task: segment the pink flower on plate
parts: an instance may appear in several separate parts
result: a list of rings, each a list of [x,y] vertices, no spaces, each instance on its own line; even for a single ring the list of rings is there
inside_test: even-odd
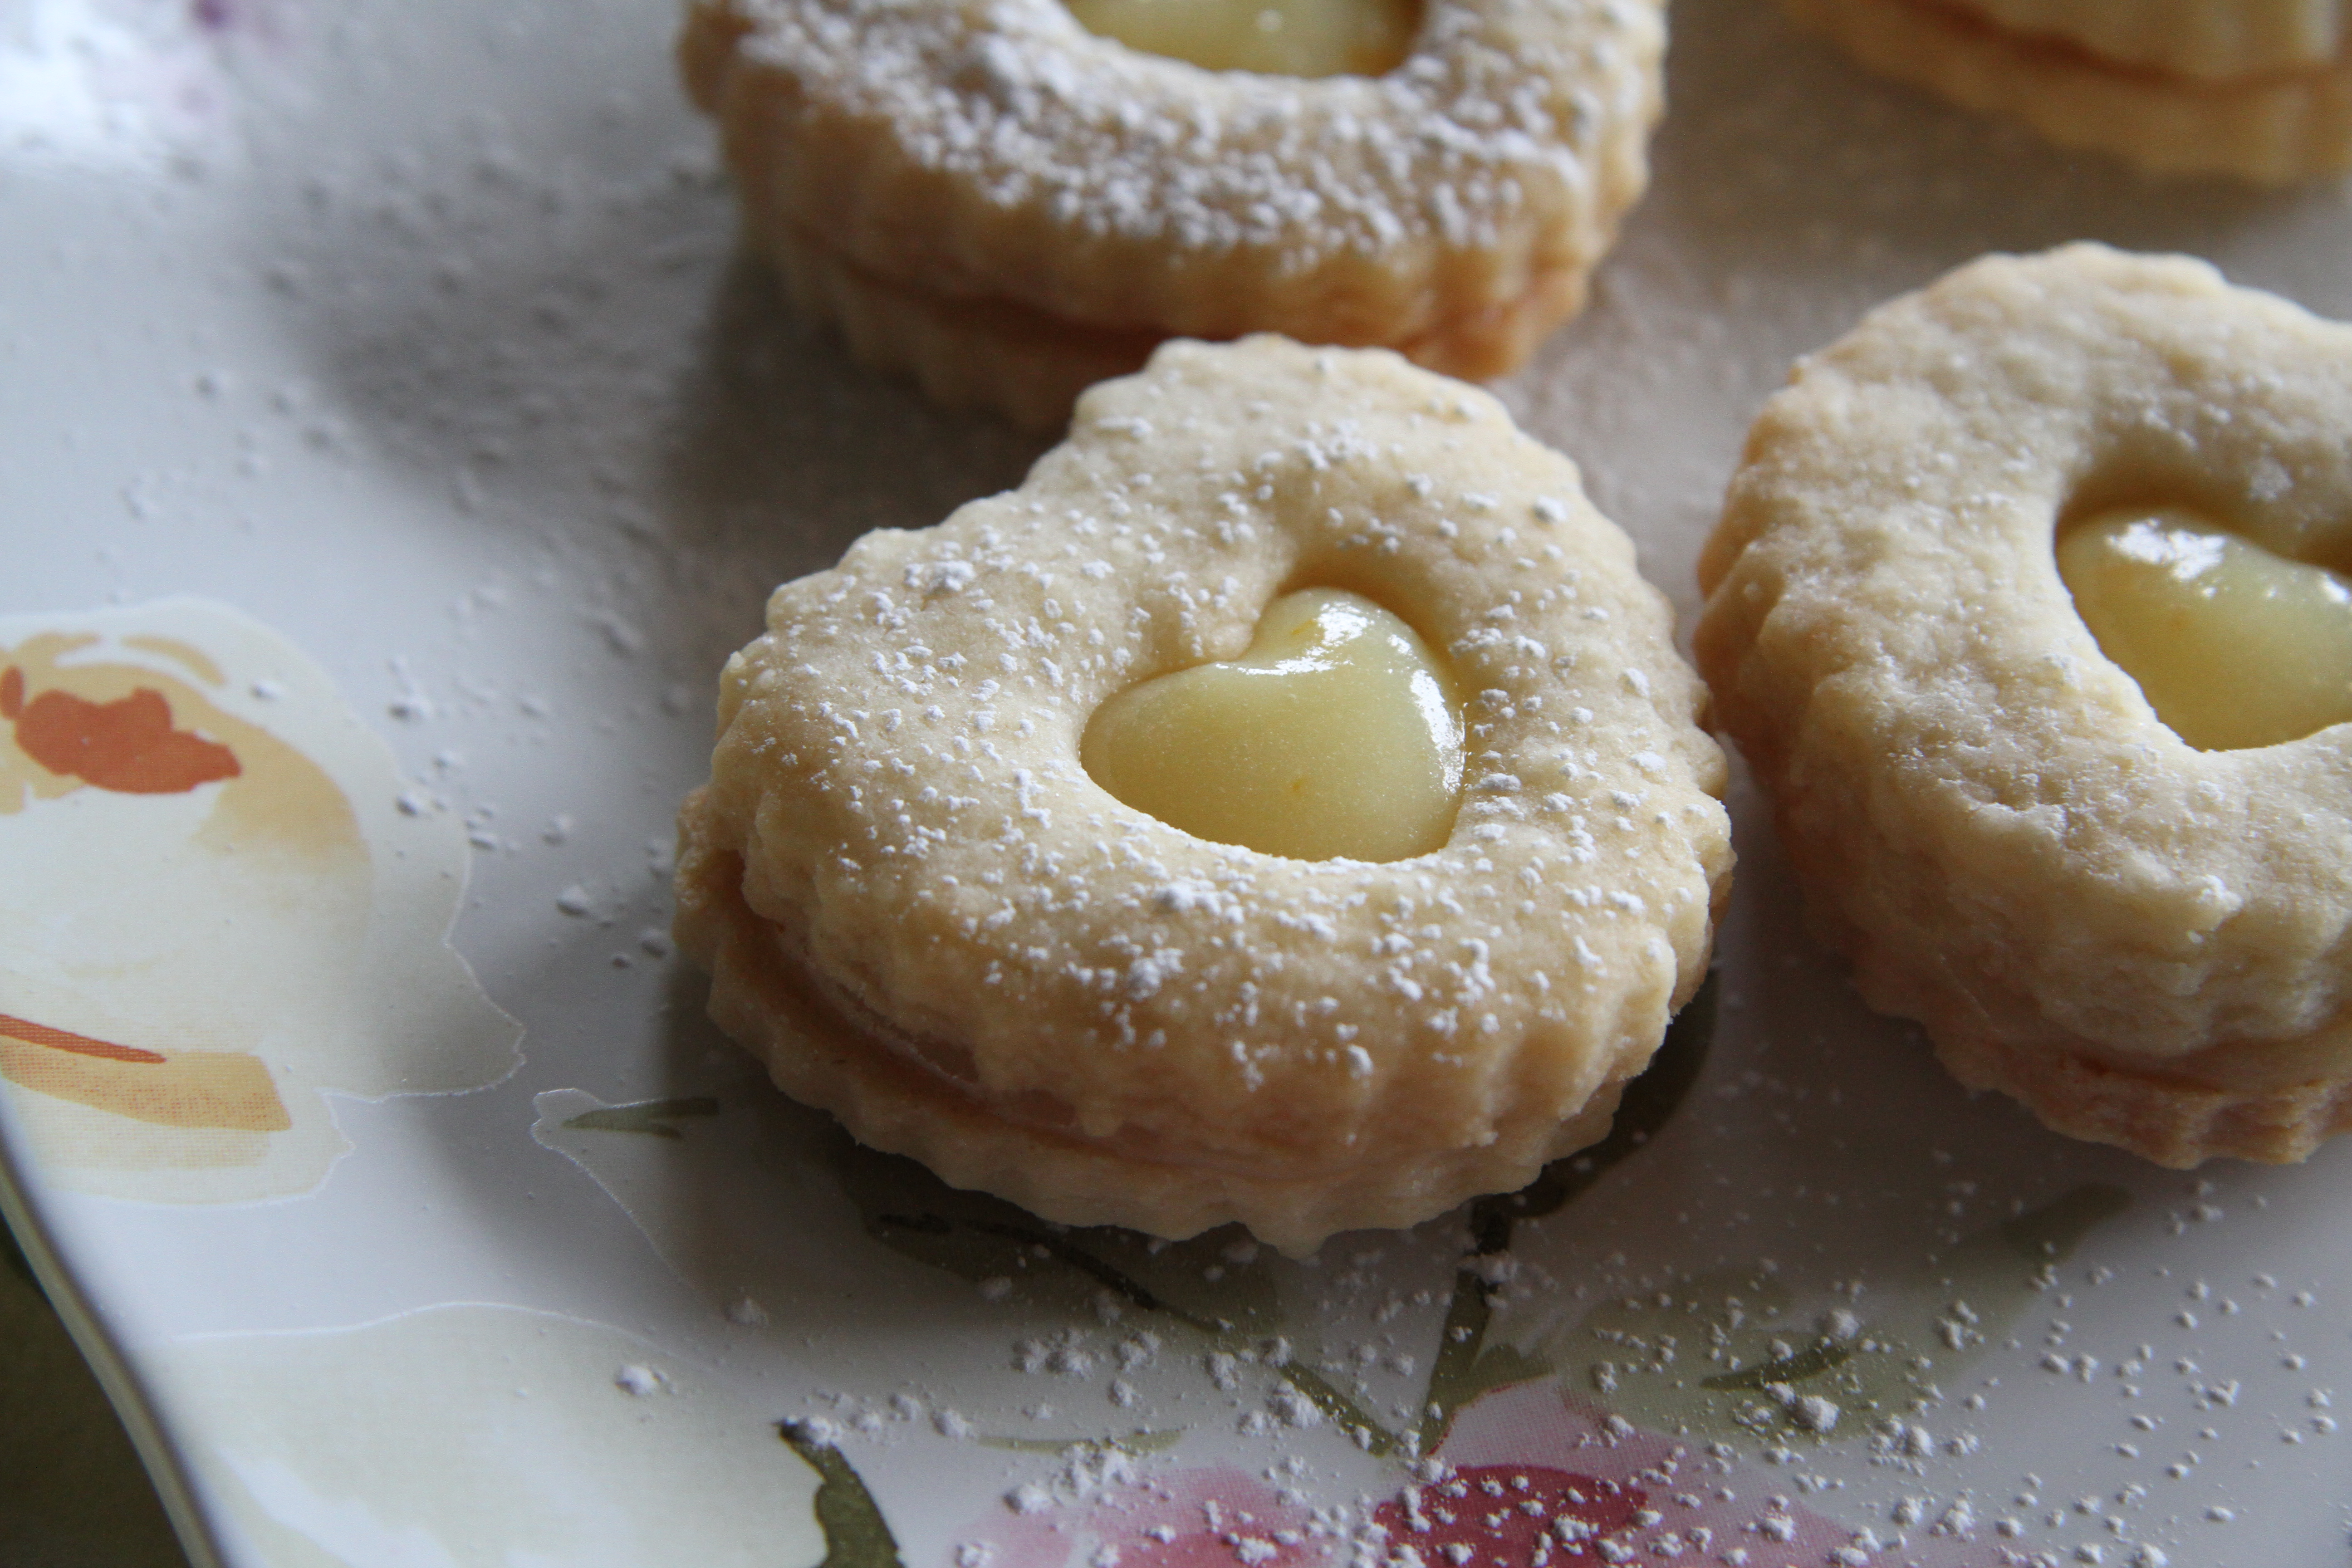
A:
[[[1909,1523],[1843,1521],[1796,1501],[1798,1467],[1783,1474],[1710,1455],[1706,1447],[1641,1429],[1541,1380],[1491,1394],[1461,1413],[1440,1453],[1367,1511],[1350,1500],[1278,1490],[1234,1467],[1159,1469],[1146,1463],[1076,1467],[1056,1492],[1026,1488],[948,1552],[950,1568],[1562,1568],[1602,1564],[1672,1568],[2005,1568],[2036,1561],[1992,1541],[1990,1526],[1948,1499]]]
[[[1486,1506],[1485,1520],[1517,1499],[1533,1504],[1566,1472],[1599,1484],[1601,1498],[1628,1500],[1611,1528],[1584,1538],[1577,1528],[1544,1534],[1517,1526],[1438,1541],[1442,1556],[1419,1552],[1431,1568],[1541,1568],[1559,1563],[1570,1537],[1587,1551],[1565,1561],[1655,1565],[1727,1564],[1736,1568],[2006,1568],[2021,1561],[2017,1554],[1975,1536],[1979,1526],[1964,1512],[1939,1512],[1908,1527],[1859,1528],[1796,1503],[1776,1476],[1717,1462],[1703,1446],[1642,1430],[1618,1416],[1588,1407],[1547,1381],[1518,1385],[1483,1398],[1462,1414],[1441,1451],[1441,1480],[1418,1488],[1424,1512],[1440,1504]],[[1423,1536],[1392,1535],[1391,1543],[1422,1545]],[[1601,1515],[1590,1502],[1574,1516]]]
[[[1634,1522],[1648,1499],[1644,1491],[1612,1479],[1518,1461],[1444,1468],[1428,1485],[1410,1488],[1373,1510],[1373,1522],[1382,1533],[1392,1561],[1419,1562],[1431,1568],[1541,1568],[1551,1563],[1598,1561]]]

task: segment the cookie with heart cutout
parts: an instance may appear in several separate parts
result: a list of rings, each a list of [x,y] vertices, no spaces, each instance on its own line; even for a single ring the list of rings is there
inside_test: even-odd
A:
[[[683,807],[677,929],[682,948],[713,973],[712,1013],[792,1095],[834,1112],[859,1139],[1068,1224],[1118,1223],[1173,1237],[1234,1220],[1295,1253],[1345,1227],[1412,1225],[1476,1194],[1512,1188],[1605,1132],[1617,1097],[1701,979],[1731,864],[1720,752],[1695,722],[1703,693],[1673,648],[1668,605],[1634,571],[1631,543],[1584,500],[1573,465],[1517,431],[1493,398],[1380,352],[1318,351],[1264,337],[1232,345],[1167,344],[1143,374],[1088,392],[1068,437],[1013,492],[970,504],[931,530],[869,533],[835,568],[779,588],[763,634],[727,666],[711,781]],[[1317,828],[1354,816],[1372,834],[1278,838],[1291,786]],[[1189,799],[1256,790],[1237,814],[1190,816]],[[1295,726],[1288,760],[1248,748]],[[1394,815],[1427,837],[1379,837]]]
[[[2352,616],[2352,328],[2224,279],[2204,262],[2075,245],[2038,257],[1989,257],[1872,312],[1844,339],[1808,359],[1760,414],[1699,569],[1707,601],[1694,640],[1723,723],[1768,791],[1813,925],[1853,961],[1856,986],[1874,1007],[1919,1020],[1961,1081],[2009,1092],[2056,1130],[2184,1167],[2217,1155],[2296,1161],[2352,1121],[2352,691],[2345,676]]]
[[[1157,341],[1276,331],[1310,342],[1390,347],[1444,373],[1486,378],[1516,369],[1547,332],[1582,308],[1588,279],[1647,182],[1646,139],[1662,109],[1663,8],[1657,0],[1280,0],[1240,5],[1179,0],[906,5],[866,0],[692,0],[678,50],[690,96],[718,121],[751,248],[778,266],[803,310],[837,325],[862,361],[914,376],[937,401],[992,408],[1034,427],[1055,427],[1093,379],[1139,369]],[[1270,17],[1287,37],[1329,35],[1328,50],[1267,51],[1249,45]],[[1365,49],[1355,13],[1400,16]],[[1153,17],[1191,17],[1171,38]]]

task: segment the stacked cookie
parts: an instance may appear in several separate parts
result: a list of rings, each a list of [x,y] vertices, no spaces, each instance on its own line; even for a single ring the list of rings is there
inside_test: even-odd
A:
[[[1430,368],[1475,378],[1507,373],[1585,300],[1587,279],[1646,180],[1645,140],[1660,109],[1664,23],[1656,0],[1427,0],[1393,68],[1366,76],[1356,34],[1340,30],[1318,77],[1213,68],[1093,33],[1057,0],[916,5],[877,0],[695,0],[679,51],[691,95],[719,120],[753,247],[779,267],[804,310],[837,324],[861,360],[913,375],[940,402],[992,408],[1037,428],[1057,427],[1085,385],[1139,368],[1158,341],[1276,331],[1307,342],[1391,347]]]
[[[1785,0],[1793,16],[1832,37],[1864,65],[1977,110],[2021,120],[2059,145],[2108,153],[2157,174],[2225,174],[2263,184],[2284,184],[2340,173],[2352,166],[2352,21],[2334,0]]]
[[[1759,417],[1700,572],[1708,598],[1696,646],[1723,721],[1769,790],[1816,929],[1853,961],[1856,984],[1874,1007],[1921,1020],[1960,1079],[2015,1095],[2054,1128],[2185,1167],[2214,1155],[2297,1161],[2352,1121],[2352,689],[2342,657],[2352,637],[2352,329],[2223,280],[2205,263],[2077,246],[2033,258],[1990,258],[1873,313],[1846,339],[1809,361]]]
[[[860,1140],[1069,1224],[1116,1223],[1177,1237],[1231,1221],[1302,1254],[1337,1229],[1418,1223],[1476,1194],[1515,1188],[1606,1132],[1619,1095],[1701,981],[1731,864],[1720,752],[1696,723],[1702,691],[1674,649],[1666,602],[1634,573],[1631,542],[1584,501],[1572,464],[1517,432],[1494,399],[1380,352],[1316,351],[1265,336],[1223,346],[1179,342],[1082,399],[1071,435],[1013,492],[971,503],[932,530],[869,533],[835,568],[779,588],[763,634],[724,673],[712,780],[682,811],[677,935],[714,977],[712,1013],[793,1096],[833,1111]],[[1154,797],[1149,751],[1172,725],[1183,788]],[[1365,775],[1392,774],[1404,760],[1386,813],[1345,810]],[[1208,673],[1219,688],[1128,713],[1138,697]],[[1294,703],[1241,689],[1304,685]]]

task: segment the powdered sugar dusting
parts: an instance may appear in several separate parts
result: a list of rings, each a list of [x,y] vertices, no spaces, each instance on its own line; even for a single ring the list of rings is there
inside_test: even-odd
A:
[[[1350,268],[1333,330],[1402,315],[1407,329],[1427,306],[1415,299],[1432,279],[1475,292],[1448,302],[1462,310],[1522,289],[1525,266],[1590,265],[1641,182],[1641,142],[1655,112],[1662,27],[1656,9],[1637,0],[1541,6],[1523,0],[1433,0],[1411,58],[1385,77],[1303,79],[1201,69],[1090,35],[1054,0],[995,0],[982,6],[906,5],[881,0],[732,0],[725,11],[751,29],[740,47],[748,68],[785,80],[801,125],[785,200],[794,219],[869,266],[905,278],[933,249],[1004,291],[1060,313],[1185,331],[1275,324],[1261,303],[1230,297],[1245,275],[1255,300],[1297,296],[1335,260]],[[1105,245],[1116,255],[1156,249],[1155,276],[1090,277]],[[1491,278],[1453,259],[1480,252],[1506,258]],[[922,191],[929,211],[898,210],[898,188]],[[821,160],[858,171],[844,183]]]
[[[1313,1224],[1276,1209],[1338,1202],[1328,1193],[1407,1181],[1415,1159],[1494,1163],[1493,1186],[1530,1175],[1605,1066],[1567,1069],[1557,1100],[1524,1105],[1495,1079],[1526,1048],[1606,1064],[1645,1058],[1705,940],[1713,882],[1727,864],[1714,748],[1688,721],[1696,689],[1671,652],[1661,600],[1631,574],[1624,540],[1582,507],[1531,537],[1533,501],[1574,495],[1572,472],[1511,430],[1490,398],[1378,356],[1305,352],[1263,338],[1223,349],[1171,344],[1145,375],[1090,393],[1072,442],[1047,458],[1021,491],[969,508],[929,534],[869,534],[837,569],[779,591],[769,633],[730,668],[715,798],[773,801],[725,826],[772,886],[813,889],[811,949],[861,953],[846,970],[859,1004],[909,1037],[897,1045],[991,1104],[1020,1103],[1108,1152],[1139,1142],[1243,1172],[1306,1160],[1328,1176],[1283,1182],[1279,1205],[1247,1210],[1261,1235],[1297,1247]],[[1465,690],[1466,788],[1451,840],[1434,853],[1398,861],[1293,860],[1194,838],[1110,798],[1078,763],[1076,733],[1108,696],[1155,672],[1239,653],[1265,605],[1302,559],[1370,584],[1432,630]],[[1245,424],[1202,416],[1240,401],[1263,411]],[[1087,1178],[1087,1214],[1110,1200]],[[930,591],[948,563],[958,587]]]

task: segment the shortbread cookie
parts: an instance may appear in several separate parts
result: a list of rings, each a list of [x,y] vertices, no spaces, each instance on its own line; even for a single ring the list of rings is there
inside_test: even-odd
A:
[[[1514,1187],[1605,1131],[1618,1095],[1701,978],[1730,863],[1720,753],[1693,721],[1703,693],[1673,649],[1668,606],[1634,572],[1631,544],[1582,499],[1573,465],[1517,432],[1494,399],[1376,352],[1311,351],[1265,336],[1229,346],[1169,343],[1143,374],[1088,392],[1067,438],[1013,492],[969,505],[932,530],[869,533],[835,568],[778,589],[765,632],[724,673],[712,779],[682,810],[677,937],[714,973],[712,1016],[761,1057],[787,1093],[835,1113],[859,1139],[1068,1224],[1118,1223],[1175,1237],[1233,1220],[1294,1253],[1344,1227],[1414,1224],[1475,1194]],[[1117,798],[1087,771],[1080,748],[1112,700],[1255,650],[1259,671],[1336,644],[1367,601],[1411,630],[1371,628],[1423,696],[1414,647],[1462,702],[1439,726],[1459,749],[1433,808],[1426,749],[1396,788],[1435,835],[1355,851],[1401,858],[1298,858],[1245,847],[1259,830],[1230,816],[1188,832]],[[1235,784],[1223,772],[1214,713],[1202,723],[1200,795]]]
[[[2238,82],[2258,75],[2307,71],[2334,63],[2352,42],[2342,0],[1953,0],[1955,6],[2019,35],[2074,45],[2105,62],[2196,80]]]
[[[2352,52],[2338,40],[2335,52],[2316,62],[2229,76],[2197,75],[2097,52],[2073,40],[2008,27],[1938,0],[1784,0],[1792,16],[1829,37],[1864,67],[1978,111],[2021,121],[2057,145],[2113,154],[2150,173],[2170,175],[2222,174],[2269,185],[2316,178],[2352,170]]]
[[[1088,33],[1057,0],[1009,0],[985,6],[901,5],[873,0],[694,0],[679,51],[692,97],[719,120],[753,246],[785,267],[803,306],[842,322],[861,358],[914,374],[936,395],[986,405],[1037,424],[1036,387],[1139,364],[1150,343],[1175,335],[1219,339],[1271,330],[1309,342],[1392,347],[1433,368],[1478,376],[1504,374],[1584,301],[1587,279],[1646,179],[1645,138],[1659,110],[1664,26],[1657,0],[1427,0],[1408,57],[1385,75],[1309,78],[1204,69]]]
[[[1030,429],[1051,429],[1064,423],[1077,395],[1097,382],[1139,369],[1161,337],[1150,331],[1087,327],[1001,299],[951,298],[889,282],[789,230],[768,238],[762,252],[779,267],[794,302],[810,314],[835,324],[861,363],[908,373],[929,396],[944,406],[988,408]],[[1548,273],[1517,300],[1465,321],[1449,322],[1394,348],[1428,368],[1466,378],[1486,379],[1516,368],[1559,321],[1580,310],[1585,284],[1581,271]]]
[[[1780,829],[1819,930],[1853,959],[1857,985],[1874,1007],[1922,1020],[1956,1076],[2015,1095],[2054,1128],[2184,1166],[2215,1154],[2298,1160],[2347,1122],[2352,1027],[2344,1012],[2352,967],[2352,728],[2316,710],[2258,734],[2182,736],[2085,625],[2172,620],[2165,636],[2229,642],[2224,531],[2282,579],[2352,558],[2352,330],[2224,281],[2206,264],[2076,246],[2034,258],[1989,258],[1872,313],[1847,339],[1806,362],[1759,417],[1700,569],[1707,601],[1696,645],[1724,723],[1775,798]],[[2100,563],[2154,567],[2161,593],[2142,602],[2072,597],[2057,558],[2084,550],[2069,570],[2088,596]],[[2253,679],[2223,705],[2285,713],[2268,680]],[[2149,668],[2150,692],[2181,673]]]

